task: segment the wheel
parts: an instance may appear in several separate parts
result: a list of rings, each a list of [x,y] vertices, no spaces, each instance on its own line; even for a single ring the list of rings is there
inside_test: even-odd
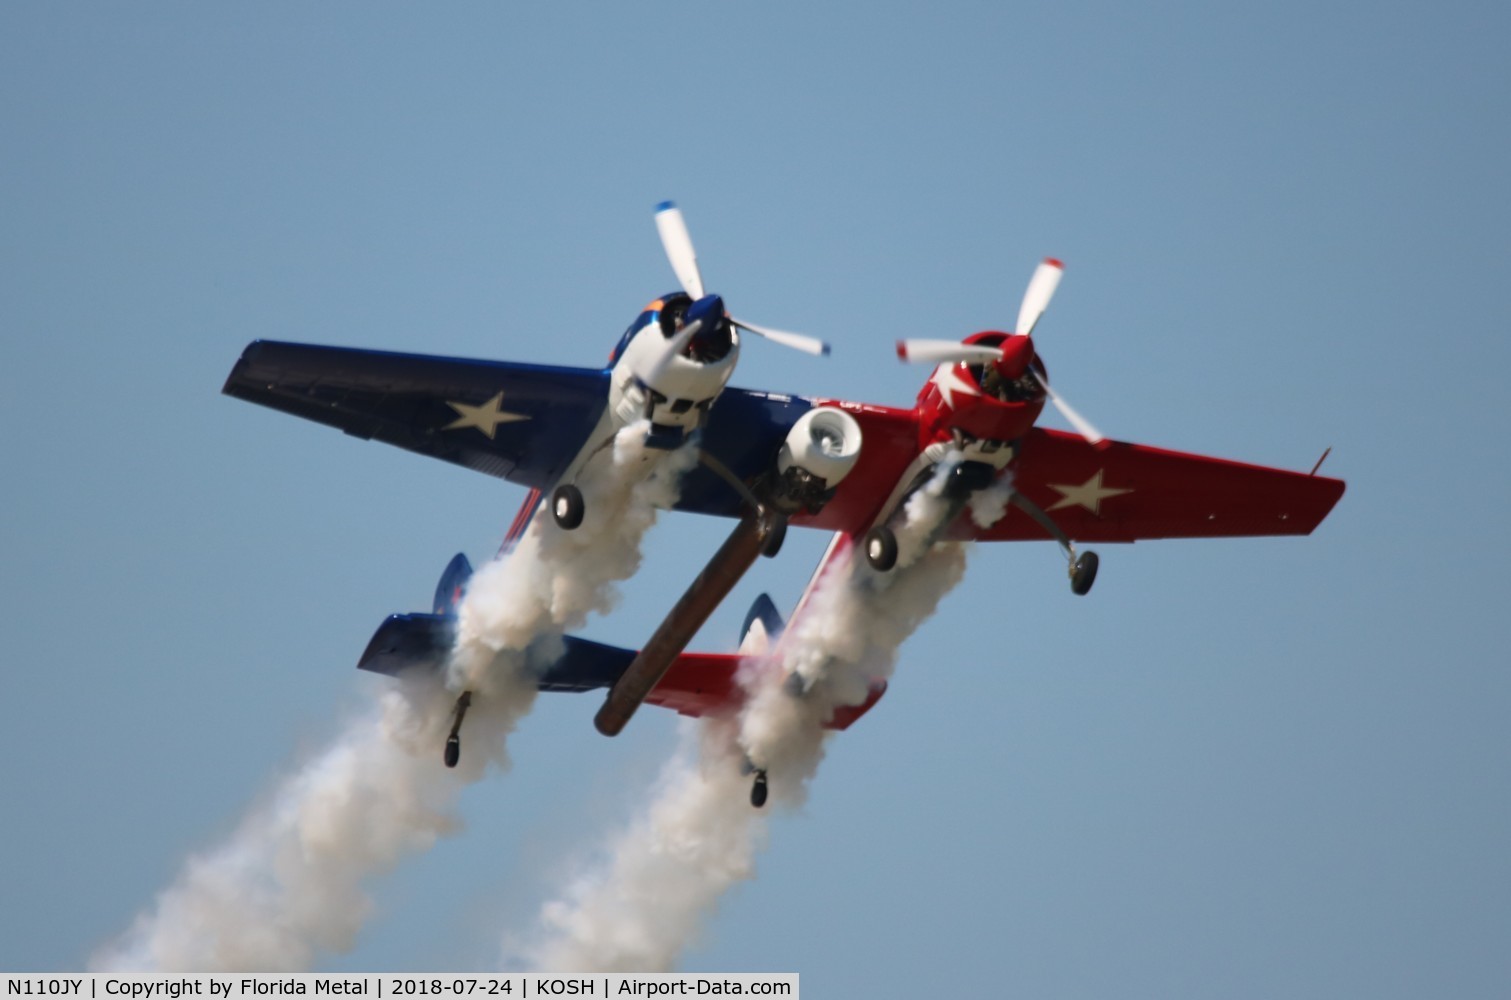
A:
[[[455,768],[459,762],[460,750],[459,738],[455,736],[451,736],[446,743],[444,753],[444,761],[447,768]]]
[[[774,514],[768,528],[768,533],[762,547],[761,554],[769,559],[777,555],[783,544],[788,524],[786,517],[780,514]]]
[[[895,565],[898,555],[897,541],[893,532],[884,525],[879,525],[869,531],[865,538],[865,552],[867,560],[873,568],[881,572],[886,572]]]
[[[954,499],[965,499],[974,493],[989,486],[994,481],[996,470],[984,462],[966,461],[960,463],[952,470],[948,486],[948,493]]]
[[[579,526],[583,520],[585,505],[581,491],[573,484],[564,484],[557,487],[552,493],[551,508],[553,517],[558,526],[565,530],[572,530]]]
[[[768,794],[768,785],[766,773],[758,770],[751,791],[750,800],[752,807],[759,809],[763,807],[767,800]]]
[[[1088,551],[1079,556],[1076,561],[1071,576],[1071,589],[1074,594],[1084,596],[1090,591],[1097,575],[1099,560],[1096,552]]]

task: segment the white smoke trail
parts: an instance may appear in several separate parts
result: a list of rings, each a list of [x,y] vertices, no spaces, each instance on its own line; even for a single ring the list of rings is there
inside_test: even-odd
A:
[[[420,759],[407,746],[416,728],[423,728],[425,696],[419,691],[391,689],[380,694],[343,728],[332,745],[279,785],[269,801],[252,812],[221,847],[190,859],[174,883],[159,896],[152,911],[140,916],[126,936],[90,963],[96,971],[295,971],[309,967],[319,952],[348,950],[372,908],[361,887],[364,879],[390,869],[400,858],[423,850],[458,826],[450,811],[463,782],[440,766],[433,752]]]
[[[578,482],[588,502],[584,522],[573,532],[561,532],[548,517],[537,517],[515,551],[478,571],[459,609],[458,634],[445,686],[436,678],[413,678],[386,687],[342,729],[330,746],[284,781],[245,818],[226,843],[187,862],[182,872],[124,936],[92,959],[97,971],[294,971],[309,968],[320,953],[348,950],[373,909],[364,887],[371,879],[461,828],[454,809],[464,786],[483,777],[489,763],[507,767],[506,737],[534,703],[536,690],[526,651],[539,649],[616,601],[615,584],[638,568],[641,538],[656,519],[656,506],[670,506],[681,474],[697,459],[691,446],[670,454],[645,450],[643,423],[620,431],[609,463],[595,462]],[[466,751],[457,770],[443,768],[439,755],[458,689],[477,692],[465,726]]]
[[[591,613],[608,613],[620,597],[614,584],[633,575],[640,566],[642,537],[655,523],[659,510],[674,505],[681,476],[697,462],[696,445],[690,444],[670,453],[645,447],[647,422],[638,422],[619,431],[612,446],[611,463],[591,463],[577,482],[585,498],[584,520],[574,531],[559,530],[548,516],[538,516],[508,558],[495,559],[474,574],[458,613],[457,636],[447,671],[446,685],[453,693],[469,689],[478,695],[473,704],[492,714],[482,746],[489,762],[507,767],[505,737],[533,705],[536,689],[532,666],[553,660],[564,632],[582,626]],[[462,769],[474,775],[478,766],[472,708],[468,713]]]
[[[862,704],[875,683],[891,679],[900,646],[937,608],[939,602],[964,576],[967,546],[957,543],[940,543],[917,555],[908,567],[902,561],[888,574],[878,574],[858,561],[833,567],[836,585],[820,587],[810,599],[810,605],[781,644],[778,661],[753,663],[757,676],[747,679],[748,700],[740,721],[739,743],[747,758],[769,772],[772,800],[796,808],[806,798],[806,788],[822,761],[830,732],[822,726],[838,707]],[[801,698],[792,696],[794,674],[807,691]],[[899,536],[899,549],[907,552]]]
[[[450,689],[487,691],[500,678],[519,672],[495,660],[499,655],[524,651],[533,643],[581,625],[592,612],[607,613],[619,600],[612,583],[632,576],[640,565],[642,537],[655,522],[658,510],[674,504],[681,475],[698,461],[694,444],[669,453],[645,447],[648,424],[642,421],[620,430],[612,446],[612,463],[591,463],[577,482],[586,499],[584,521],[573,531],[558,530],[548,517],[537,517],[509,560],[496,560],[475,573],[459,613],[458,636],[447,678]]]
[[[923,549],[949,508],[942,494],[944,470],[910,500],[899,538],[900,559],[892,572],[880,575],[858,560],[832,563],[773,658],[749,659],[741,672],[749,697],[738,719],[705,722],[665,768],[647,811],[609,843],[603,867],[581,876],[541,909],[541,936],[520,948],[519,961],[532,970],[569,972],[670,970],[730,887],[754,875],[755,857],[767,838],[765,813],[749,806],[750,779],[740,765],[748,760],[769,771],[773,802],[799,806],[822,759],[828,733],[822,727],[837,706],[861,704],[874,682],[890,677],[899,645],[928,617],[964,574],[966,546],[949,542]],[[792,693],[794,672],[807,692],[799,698]]]
[[[681,747],[660,774],[649,809],[616,837],[605,870],[585,875],[568,887],[562,897],[546,904],[541,914],[543,937],[524,944],[516,964],[547,972],[668,971],[727,888],[754,875],[754,857],[765,841],[765,824],[748,803],[749,778],[741,775],[741,756],[734,742],[732,721],[685,727]]]

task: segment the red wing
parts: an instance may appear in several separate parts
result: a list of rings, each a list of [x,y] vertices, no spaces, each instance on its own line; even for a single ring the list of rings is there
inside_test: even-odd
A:
[[[1042,509],[1075,541],[1125,542],[1153,538],[1286,535],[1310,534],[1341,498],[1346,485],[1339,480],[1122,442],[1106,442],[1098,449],[1076,435],[1037,428],[1026,437],[1013,480],[1017,489]],[[1049,535],[1024,512],[1010,506],[1006,515],[988,530],[978,530],[966,512],[950,534],[987,540],[1043,540]]]

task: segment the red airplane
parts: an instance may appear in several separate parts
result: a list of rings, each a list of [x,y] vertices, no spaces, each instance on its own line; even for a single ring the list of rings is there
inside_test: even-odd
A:
[[[1341,480],[1159,449],[1105,438],[1054,392],[1032,339],[1064,269],[1055,259],[1043,262],[1030,280],[1014,332],[988,331],[957,341],[899,341],[900,358],[937,365],[911,409],[727,388],[742,329],[818,354],[820,342],[732,320],[718,295],[706,295],[681,212],[664,202],[656,219],[664,247],[684,290],[652,301],[625,332],[605,369],[575,369],[265,342],[250,344],[226,381],[226,393],[508,479],[531,488],[504,544],[518,540],[543,505],[563,531],[581,524],[585,504],[575,479],[612,435],[639,418],[648,418],[647,444],[670,449],[696,435],[702,464],[684,476],[675,509],[740,518],[733,534],[639,652],[568,637],[565,655],[539,672],[545,690],[610,690],[594,722],[605,735],[616,734],[644,700],[696,716],[735,710],[743,696],[734,678],[738,654],[684,654],[687,643],[759,554],[776,555],[788,523],[837,533],[816,576],[858,544],[876,571],[891,571],[899,556],[898,520],[911,495],[942,474],[944,512],[923,546],[942,540],[1054,540],[1065,551],[1072,592],[1086,595],[1097,576],[1098,556],[1076,544],[1164,538],[1310,534],[1334,506],[1346,488]],[[443,576],[432,615],[392,615],[375,634],[358,666],[385,673],[440,667],[450,649],[455,605],[471,570],[460,555]],[[1047,401],[1059,407],[1078,433],[1041,428],[1036,422]],[[782,625],[765,595],[752,612],[773,635]],[[460,698],[445,760],[456,764],[459,728],[470,698]],[[831,724],[842,729],[874,704],[880,689],[865,704],[837,713]]]

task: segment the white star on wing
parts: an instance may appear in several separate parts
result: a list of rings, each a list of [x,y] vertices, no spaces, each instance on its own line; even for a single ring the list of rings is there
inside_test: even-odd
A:
[[[1062,499],[1047,509],[1051,511],[1077,505],[1081,506],[1095,515],[1099,515],[1100,504],[1102,500],[1133,492],[1132,488],[1111,488],[1102,486],[1104,470],[1098,469],[1096,473],[1083,484],[1046,484],[1051,488],[1062,494]]]
[[[951,362],[939,365],[930,380],[937,388],[947,407],[953,410],[955,405],[953,397],[955,393],[976,396],[980,395],[979,389],[959,376],[956,363]]]
[[[503,395],[501,391],[482,405],[475,406],[464,403],[449,401],[446,404],[459,414],[458,419],[443,428],[445,430],[456,430],[471,427],[477,428],[490,439],[494,439],[497,426],[501,423],[507,423],[531,419],[529,415],[501,411]]]

